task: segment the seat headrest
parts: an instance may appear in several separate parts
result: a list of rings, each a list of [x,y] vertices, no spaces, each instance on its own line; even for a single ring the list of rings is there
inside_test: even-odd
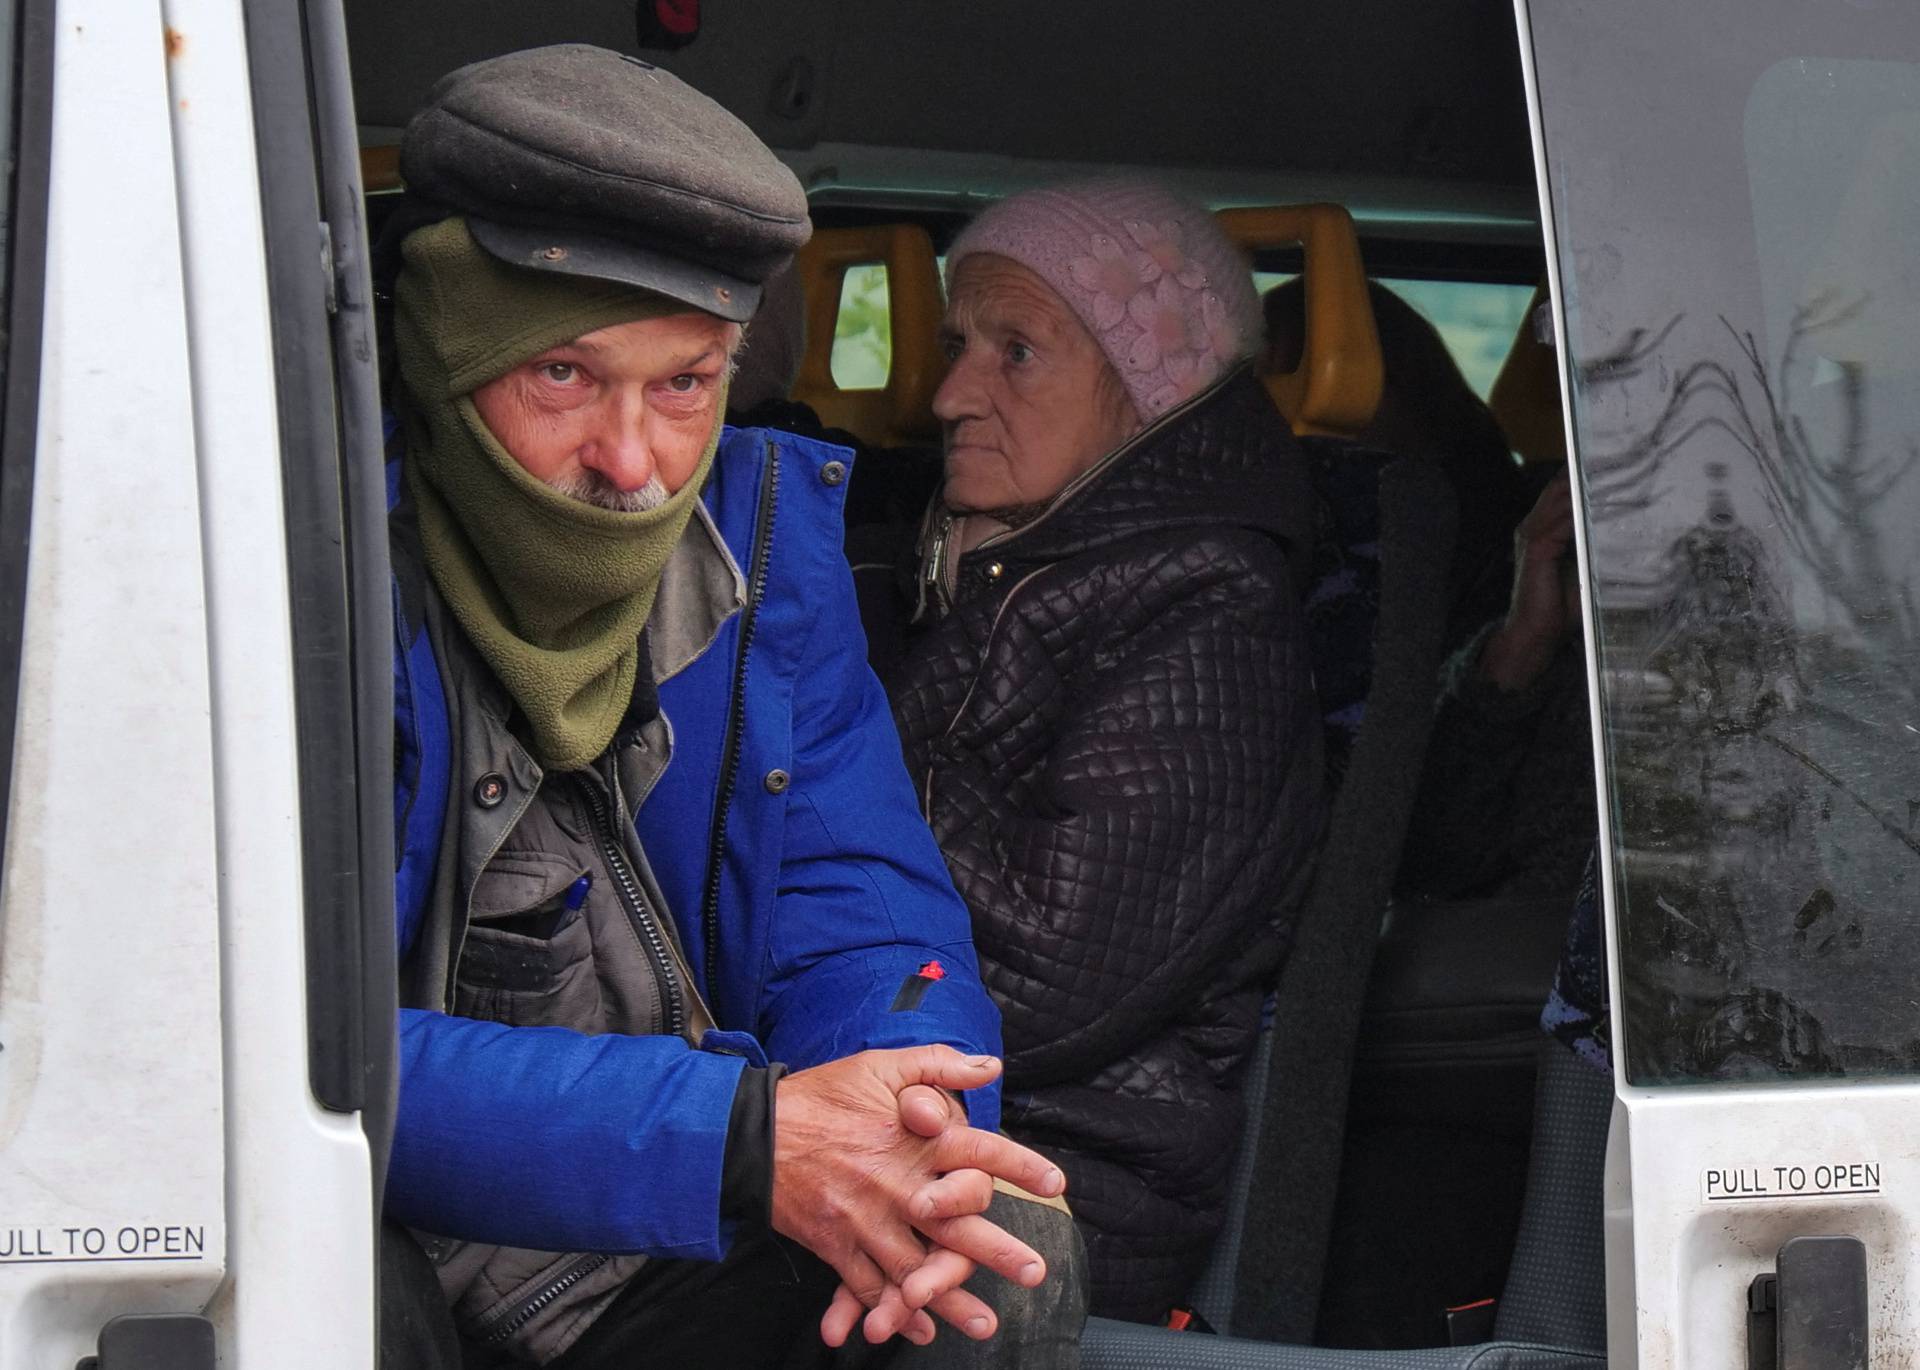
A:
[[[1550,298],[1545,280],[1536,288],[1489,396],[1489,406],[1512,448],[1528,463],[1564,463],[1567,455],[1558,358],[1551,340],[1542,341],[1536,331],[1536,320]]]
[[[1380,402],[1384,381],[1384,367],[1369,295],[1368,282],[1351,216],[1339,205],[1324,203],[1293,206],[1231,208],[1216,212],[1224,232],[1249,252],[1298,244],[1303,251],[1304,337],[1299,365],[1291,372],[1263,372],[1262,380],[1297,434],[1351,438],[1366,430]]]
[[[943,292],[931,239],[926,230],[910,223],[818,230],[796,258],[806,300],[806,347],[791,397],[812,407],[827,426],[847,429],[876,447],[903,446],[937,440],[940,429],[930,407],[944,369],[939,355],[938,326],[944,307]],[[849,267],[883,263],[887,272],[891,353],[887,384],[875,390],[844,390],[833,380],[831,359],[844,279]]]
[[[402,189],[402,183],[399,173],[399,150],[397,146],[375,146],[362,146],[360,153],[363,192],[370,194]]]

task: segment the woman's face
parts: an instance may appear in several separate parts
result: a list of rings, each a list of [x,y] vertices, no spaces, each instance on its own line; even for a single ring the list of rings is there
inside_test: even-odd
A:
[[[967,256],[957,267],[941,333],[950,368],[932,403],[945,431],[945,504],[959,512],[992,512],[1043,503],[1139,429],[1139,417],[1116,373],[1068,305],[1034,272],[1008,258],[985,253]]]

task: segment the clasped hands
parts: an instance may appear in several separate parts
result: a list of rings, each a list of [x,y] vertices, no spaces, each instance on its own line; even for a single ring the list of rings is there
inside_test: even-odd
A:
[[[993,1310],[960,1286],[982,1265],[1027,1288],[1047,1277],[1042,1256],[983,1217],[998,1177],[1043,1198],[1063,1194],[1066,1179],[1050,1161],[1002,1136],[969,1126],[961,1107],[944,1092],[976,1089],[997,1079],[1002,1066],[993,1057],[968,1057],[944,1045],[865,1052],[788,1075],[776,1087],[772,1226],[821,1257],[842,1279],[821,1321],[822,1340],[839,1347],[864,1319],[864,1336],[875,1344],[898,1334],[920,1345],[934,1339],[932,1313],[976,1340],[997,1330]]]

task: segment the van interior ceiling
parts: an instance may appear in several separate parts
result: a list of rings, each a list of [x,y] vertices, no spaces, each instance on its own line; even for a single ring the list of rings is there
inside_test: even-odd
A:
[[[637,49],[635,0],[583,0],[560,7],[460,0],[347,0],[357,110],[367,144],[391,143],[436,76],[459,64],[542,42],[588,41],[657,60],[735,112],[795,167],[816,204],[957,209],[1077,170],[1148,166],[1218,203],[1338,202],[1351,210],[1365,233],[1538,247],[1536,191],[1512,11],[1505,5],[1408,6],[1387,0],[1172,5],[1163,0],[980,0],[961,6],[900,4],[893,0],[708,0],[697,39],[676,53]]]
[[[655,0],[576,0],[561,7],[492,0],[345,0],[356,106],[369,192],[395,188],[398,134],[438,76],[464,63],[534,45],[587,41],[668,67],[741,117],[791,166],[807,189],[817,228],[924,228],[937,253],[971,213],[1009,192],[1092,171],[1144,170],[1217,207],[1335,204],[1350,212],[1369,276],[1501,284],[1521,300],[1545,273],[1535,174],[1513,9],[1507,4],[1412,6],[1396,0],[1217,0],[1183,6],[1160,0],[974,0],[956,6],[883,0],[710,0],[697,6],[699,33],[678,49],[640,45]],[[1533,1098],[1535,1026],[1565,926],[1565,900],[1518,927],[1442,920],[1389,935],[1377,962],[1361,1031],[1317,1339],[1332,1346],[1430,1346],[1446,1339],[1444,1308],[1499,1294],[1520,1214]],[[811,356],[802,380],[834,404],[832,419],[867,436],[857,416],[882,415],[891,441],[928,439],[883,391],[834,393],[823,358]],[[1559,432],[1559,401],[1541,351],[1529,376],[1509,380],[1550,438]],[[1299,248],[1261,245],[1254,262],[1264,272],[1301,272]]]

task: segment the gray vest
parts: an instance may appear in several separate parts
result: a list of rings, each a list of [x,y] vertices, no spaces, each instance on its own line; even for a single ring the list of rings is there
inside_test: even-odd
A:
[[[639,842],[633,817],[672,757],[672,729],[664,714],[621,732],[590,769],[546,775],[507,726],[512,703],[437,596],[428,594],[427,623],[445,686],[453,757],[435,884],[401,980],[406,1004],[514,1026],[558,1026],[589,1034],[680,1035],[695,1045],[713,1022],[686,965],[677,929]],[[553,1253],[422,1235],[463,1335],[541,1364],[563,1353],[604,1309],[646,1258],[595,1253]],[[705,649],[744,599],[744,581],[702,507],[666,567],[648,630],[655,681],[669,679]]]

